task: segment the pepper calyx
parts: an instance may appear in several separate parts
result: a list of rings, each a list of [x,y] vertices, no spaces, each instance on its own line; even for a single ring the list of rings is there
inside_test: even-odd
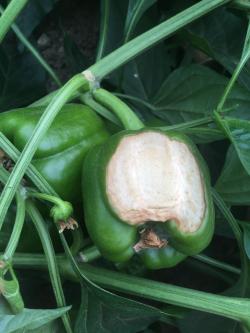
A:
[[[143,249],[150,248],[154,248],[159,249],[167,246],[168,244],[167,240],[165,239],[161,239],[153,229],[145,229],[147,228],[140,230],[140,238],[139,242],[136,243],[133,248],[135,252],[138,252]]]

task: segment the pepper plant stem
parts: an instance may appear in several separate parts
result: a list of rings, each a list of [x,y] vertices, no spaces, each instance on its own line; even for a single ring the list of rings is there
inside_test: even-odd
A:
[[[81,270],[90,280],[107,288],[113,290],[131,294],[144,298],[158,301],[163,303],[170,304],[207,312],[223,316],[243,322],[243,324],[250,325],[250,320],[249,316],[250,310],[250,299],[237,298],[218,295],[208,293],[154,281],[143,278],[131,276],[125,274],[94,267],[87,264],[78,264]],[[23,254],[14,257],[13,262],[16,267],[21,268],[47,270],[47,263],[45,257],[40,255],[36,255],[32,256]],[[73,281],[77,281],[77,278],[68,261],[65,258],[59,257],[57,259],[59,266],[60,273],[66,278]]]
[[[27,200],[26,209],[29,215],[35,226],[40,237],[42,243],[43,249],[46,255],[46,260],[50,276],[51,276],[51,281],[54,293],[57,303],[58,307],[64,307],[66,303],[64,297],[64,295],[60,278],[59,271],[57,263],[55,259],[55,253],[53,247],[52,242],[44,223],[43,219],[33,203]],[[64,324],[67,333],[71,333],[73,332],[71,328],[70,319],[67,313],[61,317]]]
[[[192,257],[197,260],[213,267],[215,267],[227,272],[233,273],[239,275],[241,271],[239,268],[233,266],[215,259],[214,259],[203,254],[196,254],[198,255],[193,255]],[[95,245],[93,245],[89,247],[80,252],[79,255],[82,262],[87,262],[89,263],[101,257],[101,254],[98,249]]]
[[[24,224],[25,216],[25,201],[23,196],[20,192],[19,189],[16,193],[16,204],[17,202],[16,211],[16,215],[13,230],[11,234],[11,236],[9,240],[3,257],[4,260],[8,260],[11,259],[14,254],[18,244],[21,234],[22,229]]]
[[[101,253],[100,252],[95,245],[89,247],[84,249],[84,250],[79,252],[79,255],[81,262],[85,262],[85,263],[93,261],[101,257]]]
[[[47,201],[56,205],[61,205],[65,202],[63,200],[56,196],[55,196],[45,193],[36,192],[32,190],[29,190],[28,192],[28,196]]]
[[[118,68],[141,53],[170,35],[202,16],[210,12],[216,8],[230,2],[230,0],[203,0],[181,12],[162,23],[153,28],[130,41],[105,57],[89,68],[89,69],[99,81],[100,80],[109,73]]]
[[[241,277],[240,275],[241,283],[241,296],[244,297],[246,293],[248,286],[248,278],[249,272],[248,263],[248,259],[245,252],[244,246],[243,235],[241,230],[237,222],[229,209],[221,197],[217,192],[215,189],[212,189],[213,198],[216,205],[220,210],[228,222],[235,236],[239,249],[241,261]]]
[[[116,115],[123,125],[125,129],[130,130],[136,130],[140,129],[144,127],[144,125],[131,109],[129,108],[130,107],[117,97],[111,93],[101,88],[99,88],[92,91],[93,96],[95,100],[101,104],[106,107]]]
[[[0,18],[0,43],[2,42],[10,27],[16,18],[22,10],[26,4],[27,4],[28,0],[12,0],[8,5],[4,11]]]
[[[243,49],[241,58],[234,71],[231,78],[228,83],[218,104],[217,111],[219,112],[223,111],[223,109],[225,102],[233,88],[233,87],[237,80],[242,70],[249,59],[250,55],[250,15],[248,18],[248,26],[247,33],[245,39],[244,47]]]
[[[61,200],[59,196],[35,167],[31,163],[26,170],[27,175],[37,188],[42,192],[44,192],[54,198],[58,198],[58,200]],[[16,162],[21,154],[15,146],[0,132],[0,147],[12,160]],[[80,230],[74,230],[73,235],[73,243],[71,249],[72,253],[76,253],[81,248],[84,243]],[[4,183],[6,183],[9,175],[6,170],[0,167],[0,171],[5,171],[5,179]]]
[[[22,229],[23,227],[25,216],[25,195],[26,194],[22,193],[21,189],[18,189],[15,196],[16,198],[16,215],[13,230],[12,232],[5,251],[3,255],[3,260],[6,261],[11,260],[11,259],[14,254],[20,238]],[[4,184],[7,182],[8,176],[9,175],[7,171],[1,166],[0,167],[0,182]]]
[[[83,94],[80,96],[79,97],[83,103],[87,105],[97,112],[99,114],[105,118],[118,125],[118,126],[121,125],[119,120],[113,113],[108,110],[102,105],[96,102],[93,98],[91,94],[92,93],[86,92],[88,93]]]
[[[225,271],[239,275],[241,272],[242,271],[238,268],[223,262],[217,260],[202,254],[198,254],[191,257],[193,257],[193,258],[211,266],[218,268]]]
[[[63,85],[62,84],[60,80],[54,71],[41,55],[36,49],[29,41],[21,31],[16,24],[13,23],[11,26],[12,31],[13,30],[17,37],[20,41],[31,53],[34,57],[47,72],[59,87]],[[0,4],[0,13],[2,14],[4,13],[4,9]]]
[[[37,188],[42,192],[43,192],[59,197],[58,195],[45,179],[42,176],[32,164],[31,163],[26,171],[27,175]],[[4,134],[0,132],[0,149],[1,149],[16,163],[19,158],[21,154],[21,153],[8,139]]]

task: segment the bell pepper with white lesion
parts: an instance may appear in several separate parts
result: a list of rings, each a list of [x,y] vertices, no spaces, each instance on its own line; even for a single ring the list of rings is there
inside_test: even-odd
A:
[[[94,148],[88,154],[84,163],[83,174],[83,185],[85,220],[91,238],[103,256],[112,261],[117,262],[128,261],[135,253],[139,254],[147,267],[152,268],[172,267],[190,255],[199,253],[210,243],[214,230],[214,211],[210,188],[210,179],[206,165],[198,150],[188,137],[177,132],[165,132],[157,129],[143,128],[140,122],[135,123],[127,114],[126,130],[118,133],[109,138],[105,143]],[[108,106],[112,96],[108,101],[104,98],[104,105]],[[103,97],[110,96],[104,92]],[[99,102],[103,101],[100,97]]]

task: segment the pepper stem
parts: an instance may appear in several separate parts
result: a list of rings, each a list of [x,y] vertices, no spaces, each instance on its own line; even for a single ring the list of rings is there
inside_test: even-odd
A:
[[[147,227],[140,232],[140,240],[136,243],[134,247],[133,246],[135,252],[138,252],[142,250],[142,249],[153,248],[159,249],[160,248],[166,247],[168,244],[167,240],[165,239],[161,239],[157,234],[152,228],[147,229]]]
[[[50,214],[53,219],[55,223],[59,223],[60,227],[60,232],[63,232],[65,228],[66,229],[70,229],[74,230],[78,226],[77,222],[73,219],[72,220],[71,216],[73,212],[73,208],[70,202],[65,201],[58,197],[53,196],[45,193],[35,192],[31,190],[31,191],[28,192],[28,196],[43,200],[50,202],[54,204],[50,211]]]
[[[14,314],[17,314],[21,312],[24,308],[24,304],[22,296],[20,292],[19,285],[19,283],[17,279],[13,269],[11,265],[8,261],[4,261],[0,260],[0,294],[5,298]],[[6,279],[5,280],[4,275],[8,272],[11,278],[12,279]]]
[[[92,91],[93,96],[96,101],[107,108],[111,111],[116,115],[123,125],[125,129],[130,130],[137,130],[143,128],[144,128],[144,124],[142,122],[126,103],[125,103],[116,96],[102,88],[99,88]]]

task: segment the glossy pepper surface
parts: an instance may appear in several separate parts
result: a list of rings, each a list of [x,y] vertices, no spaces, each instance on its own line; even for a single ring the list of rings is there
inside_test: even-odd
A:
[[[84,206],[86,226],[93,241],[104,257],[115,262],[126,262],[135,254],[139,255],[147,268],[154,269],[174,266],[186,258],[186,256],[198,253],[204,249],[210,242],[214,231],[214,210],[210,190],[210,180],[207,168],[204,161],[196,147],[185,135],[175,132],[165,132],[160,130],[143,128],[136,130],[126,130],[114,135],[105,143],[97,146],[88,153],[84,162],[83,173],[83,184]]]
[[[68,104],[63,107],[48,130],[38,148],[33,159],[32,163],[59,195],[63,199],[74,203],[78,202],[81,195],[80,182],[82,163],[84,157],[88,150],[94,146],[106,140],[109,135],[101,119],[89,107],[76,104]],[[0,131],[9,138],[9,139],[20,151],[24,148],[45,108],[42,107],[31,107],[13,110],[6,112],[0,114]]]

